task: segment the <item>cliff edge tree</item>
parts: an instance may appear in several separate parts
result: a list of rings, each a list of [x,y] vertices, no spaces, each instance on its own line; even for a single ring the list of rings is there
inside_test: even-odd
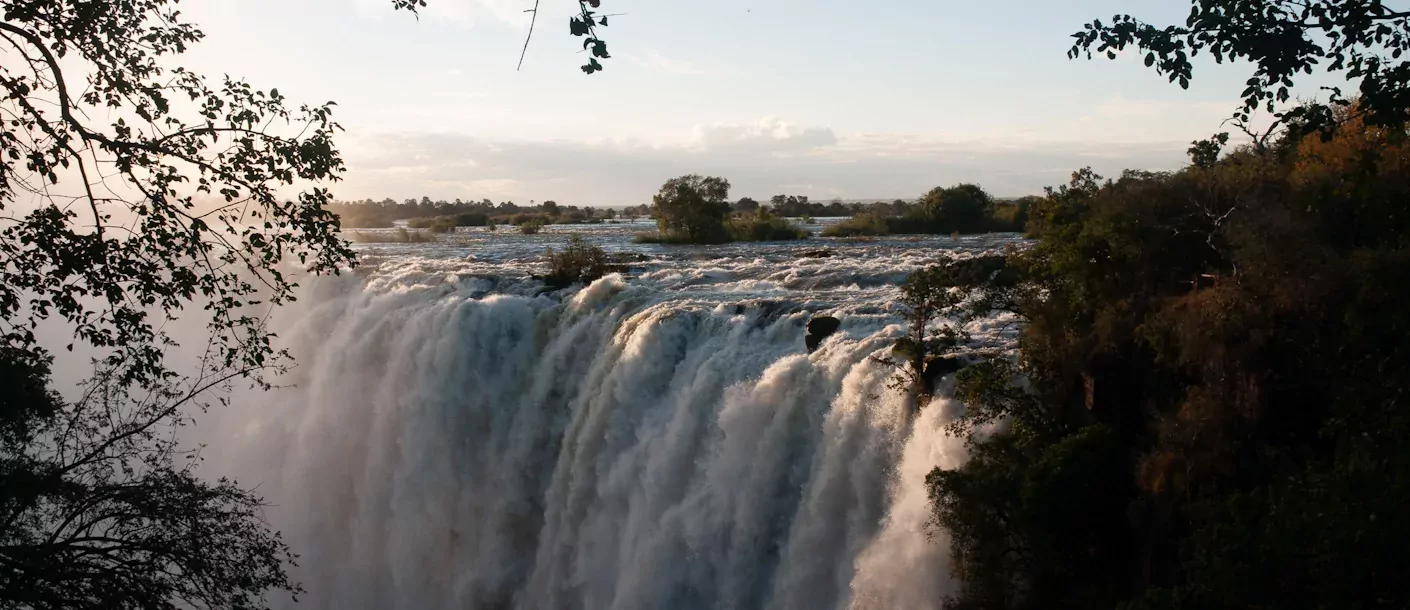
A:
[[[181,17],[176,0],[0,0],[0,119],[0,388],[0,606],[28,608],[261,608],[271,590],[299,591],[285,572],[294,557],[260,517],[261,499],[230,481],[205,482],[192,470],[198,456],[177,446],[174,434],[209,397],[207,392],[241,379],[261,386],[265,375],[285,368],[288,354],[275,350],[264,322],[269,307],[293,300],[296,285],[287,272],[332,273],[357,262],[339,232],[326,183],[336,181],[345,167],[332,141],[340,126],[332,119],[333,103],[293,107],[277,89],[263,90],[229,77],[214,82],[179,66],[179,56],[205,36]],[[68,349],[84,344],[104,355],[79,399],[70,404],[48,389],[51,345],[41,345],[36,332],[41,323],[70,329]],[[177,343],[161,330],[179,311],[198,312],[210,331],[190,371],[170,366],[167,351]],[[600,71],[607,47],[594,33],[607,19],[594,13],[600,0],[582,0],[569,28],[592,53],[584,72]],[[426,0],[391,0],[394,8],[415,12]]]
[[[178,451],[171,435],[201,403],[205,391],[243,378],[254,384],[288,363],[263,322],[268,308],[292,300],[296,286],[288,269],[327,274],[355,264],[323,185],[338,179],[344,165],[334,143],[333,103],[292,107],[277,89],[262,90],[229,77],[214,82],[179,66],[180,55],[203,38],[202,30],[183,20],[174,0],[0,0],[0,42],[7,60],[0,68],[0,329],[0,367],[7,382],[0,406],[0,489],[0,599],[6,607],[84,608],[253,607],[271,590],[298,591],[284,573],[291,556],[259,516],[260,499],[231,482],[204,483],[192,472],[193,456]],[[103,356],[81,399],[68,404],[46,389],[51,347],[36,337],[40,324],[60,325],[70,332],[65,349],[86,344]],[[208,336],[189,347],[201,355],[180,371],[166,355],[176,342],[161,329],[181,312],[208,325]]]
[[[1147,64],[1187,86],[1194,55],[1209,51],[1217,60],[1244,59],[1255,67],[1234,122],[1245,129],[1255,110],[1274,114],[1273,124],[1221,159],[1222,136],[1191,148],[1193,165],[1174,172],[1128,172],[1112,181],[1082,169],[1031,210],[1036,244],[1009,259],[1026,287],[1009,310],[1024,318],[1018,361],[996,360],[963,371],[957,392],[967,409],[952,429],[968,440],[968,462],[953,470],[935,469],[927,479],[934,524],[948,533],[960,588],[947,604],[951,608],[1398,608],[1410,605],[1401,541],[1410,536],[1406,520],[1385,518],[1410,508],[1410,458],[1400,441],[1410,430],[1404,391],[1410,384],[1410,310],[1396,288],[1410,281],[1410,228],[1405,211],[1410,144],[1405,124],[1410,72],[1402,60],[1410,15],[1371,1],[1252,2],[1197,0],[1185,26],[1149,26],[1128,16],[1088,24],[1071,51],[1114,54],[1132,44],[1145,51]],[[1294,79],[1319,67],[1357,82],[1360,100],[1333,90],[1327,100],[1291,103]]]
[[[659,229],[663,236],[695,244],[707,244],[722,243],[729,239],[725,224],[725,220],[731,208],[728,198],[730,186],[728,180],[718,177],[705,177],[692,174],[668,180],[653,198],[653,208]]]

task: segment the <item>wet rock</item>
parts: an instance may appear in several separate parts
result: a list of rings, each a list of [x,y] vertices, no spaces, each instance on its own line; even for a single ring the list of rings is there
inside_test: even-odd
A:
[[[824,249],[819,249],[817,250],[813,250],[807,251],[801,254],[800,257],[805,258],[825,258],[834,256],[834,252],[832,250]]]
[[[950,355],[927,359],[923,374],[923,378],[927,385],[932,387],[943,377],[958,371],[969,364],[958,356]]]
[[[826,338],[830,336],[839,330],[841,325],[841,321],[835,317],[829,316],[817,316],[808,322],[807,327],[807,334],[805,337],[805,343],[810,354],[814,352]]]

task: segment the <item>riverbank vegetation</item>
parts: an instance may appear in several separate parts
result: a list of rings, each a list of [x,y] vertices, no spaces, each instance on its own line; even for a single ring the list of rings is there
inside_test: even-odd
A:
[[[751,211],[732,212],[733,208],[728,199],[730,184],[725,178],[688,175],[667,181],[653,199],[652,215],[657,219],[658,232],[638,234],[637,243],[696,244],[718,244],[733,241],[781,241],[803,239],[809,236],[808,232],[763,207],[751,206]]]
[[[928,479],[936,526],[948,531],[963,588],[953,608],[1091,607],[1210,608],[1281,607],[1401,607],[1410,597],[1396,558],[1409,531],[1404,520],[1384,518],[1410,505],[1410,459],[1397,447],[1410,428],[1402,403],[1410,378],[1410,305],[1400,290],[1410,279],[1410,219],[1402,212],[1410,186],[1410,147],[1404,130],[1368,126],[1350,109],[1338,112],[1334,137],[1293,133],[1263,149],[1243,148],[1216,162],[1169,173],[1130,172],[1111,181],[1084,170],[1034,207],[1035,247],[1010,254],[1004,269],[1023,281],[974,291],[980,306],[1010,310],[1024,319],[1019,361],[994,360],[961,372],[959,393],[968,410],[955,427],[969,441],[970,461],[956,470],[935,470]],[[1008,383],[1016,375],[1026,379],[1023,392]]]
[[[541,204],[522,206],[510,201],[495,203],[486,198],[477,202],[433,200],[427,197],[399,202],[391,199],[336,202],[329,205],[329,209],[340,217],[342,226],[348,228],[392,228],[397,221],[405,220],[410,227],[436,230],[440,232],[458,227],[481,227],[493,224],[517,226],[536,218],[543,224],[598,224],[620,219],[627,220],[645,216],[647,212],[644,206],[623,209],[584,207],[558,204],[554,201],[546,201]]]
[[[1171,172],[1129,171],[1110,180],[1085,169],[1027,209],[1036,245],[1009,255],[999,276],[1014,282],[952,283],[975,311],[1008,310],[1024,320],[1017,359],[992,359],[959,372],[957,393],[966,411],[948,430],[966,440],[970,460],[956,469],[936,469],[926,478],[935,529],[947,534],[960,587],[949,608],[1396,608],[1410,606],[1410,588],[1402,558],[1410,523],[1398,517],[1410,507],[1410,455],[1402,445],[1410,430],[1410,302],[1403,291],[1410,277],[1410,137],[1402,64],[1380,60],[1377,52],[1410,46],[1405,18],[1375,3],[1270,3],[1253,12],[1238,12],[1234,3],[1200,3],[1189,19],[1201,31],[1146,26],[1127,17],[1087,25],[1073,51],[1113,52],[1130,44],[1150,52],[1145,61],[1185,86],[1189,77],[1186,51],[1202,47],[1259,64],[1233,124],[1244,127],[1251,111],[1288,100],[1293,77],[1317,57],[1338,56],[1334,69],[1353,69],[1367,98],[1306,102],[1275,114],[1272,128],[1248,133],[1250,142],[1221,157],[1227,134],[1192,144],[1190,166]],[[1311,30],[1338,32],[1336,37],[1308,39]]]
[[[1030,197],[1001,202],[997,201],[982,188],[973,184],[961,184],[950,187],[936,187],[913,203],[898,200],[889,204],[877,204],[857,213],[850,219],[827,227],[822,234],[828,237],[849,237],[918,234],[946,235],[997,232],[1022,232],[1026,226],[1028,210],[1035,200]]]

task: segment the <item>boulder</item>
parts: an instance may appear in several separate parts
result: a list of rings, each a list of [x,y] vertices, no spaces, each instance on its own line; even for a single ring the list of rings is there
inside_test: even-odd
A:
[[[841,325],[841,321],[835,317],[829,316],[816,316],[807,323],[807,334],[805,338],[805,343],[810,354],[814,352],[826,338],[830,336],[839,330]]]

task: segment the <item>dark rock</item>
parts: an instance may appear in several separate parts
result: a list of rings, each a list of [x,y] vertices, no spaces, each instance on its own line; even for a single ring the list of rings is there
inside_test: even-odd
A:
[[[959,357],[951,355],[929,359],[926,363],[923,374],[923,378],[928,385],[932,385],[945,376],[957,372],[969,364]]]
[[[841,325],[841,321],[835,317],[829,316],[817,316],[808,322],[807,327],[807,334],[805,338],[805,343],[810,354],[815,351],[825,339],[839,330]]]
[[[803,258],[825,258],[834,256],[833,250],[823,249],[813,250],[805,252],[800,255]]]

